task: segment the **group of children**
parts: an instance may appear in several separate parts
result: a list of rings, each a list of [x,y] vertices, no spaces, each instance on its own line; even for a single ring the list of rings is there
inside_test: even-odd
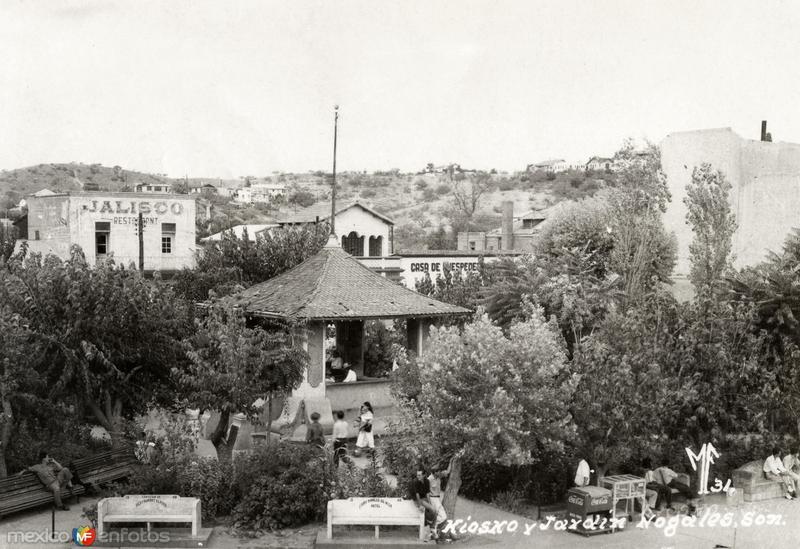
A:
[[[358,430],[355,453],[357,457],[362,451],[374,452],[375,444],[373,430],[374,411],[369,401],[361,404],[359,417],[355,420],[354,425]],[[344,411],[336,411],[332,434],[333,440],[333,448],[334,466],[338,466],[340,460],[345,460],[347,453],[347,442],[350,437],[350,430],[349,425],[344,419]],[[323,448],[327,445],[322,427],[319,422],[320,414],[315,412],[310,415],[311,423],[307,426],[306,443]]]

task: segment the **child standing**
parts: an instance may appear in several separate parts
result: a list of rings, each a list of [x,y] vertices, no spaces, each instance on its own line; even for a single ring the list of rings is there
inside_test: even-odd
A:
[[[374,451],[375,443],[374,445],[373,425],[374,413],[371,405],[368,401],[363,403],[360,409],[360,415],[358,419],[359,431],[356,443],[357,450],[360,451],[367,449]]]
[[[320,413],[314,412],[310,415],[311,422],[308,427],[306,435],[306,442],[309,444],[324,448],[325,444],[325,440],[322,427],[319,423]]]
[[[343,459],[344,462],[347,452],[347,440],[349,436],[349,428],[348,424],[344,419],[344,412],[340,410],[336,412],[336,419],[333,426],[333,432],[334,444],[333,448],[334,454],[334,467],[338,467],[339,460]]]

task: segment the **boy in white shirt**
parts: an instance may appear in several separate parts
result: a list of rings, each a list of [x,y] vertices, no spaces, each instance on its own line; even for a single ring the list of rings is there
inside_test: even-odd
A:
[[[574,480],[575,486],[580,487],[584,487],[589,485],[591,471],[588,463],[585,459],[581,459],[577,467],[577,468]]]
[[[786,492],[785,496],[787,500],[796,498],[794,479],[789,474],[780,458],[780,449],[776,447],[772,449],[772,454],[765,459],[763,467],[764,474],[767,479],[779,482],[784,485]]]
[[[336,412],[336,419],[333,425],[332,435],[334,440],[333,446],[334,456],[334,467],[338,467],[339,459],[346,461],[347,447],[347,440],[349,437],[349,425],[344,419],[344,412],[340,410]]]

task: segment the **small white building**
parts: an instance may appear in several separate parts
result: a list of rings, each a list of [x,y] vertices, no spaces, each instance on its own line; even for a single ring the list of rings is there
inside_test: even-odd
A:
[[[527,171],[531,172],[536,171],[543,171],[549,173],[557,173],[567,171],[570,166],[564,159],[552,159],[528,165]]]
[[[394,223],[391,219],[360,203],[357,202],[337,208],[335,218],[335,231],[340,240],[343,249],[351,255],[358,258],[367,257],[383,257],[393,255],[393,229]],[[331,214],[330,205],[322,204],[312,206],[284,216],[277,221],[281,226],[306,224],[322,222],[329,222]]]
[[[595,171],[610,171],[613,169],[614,163],[613,159],[610,158],[594,156],[586,163],[586,170]]]
[[[233,197],[235,202],[239,203],[248,204],[253,204],[252,192],[251,187],[243,187],[235,190]]]
[[[251,199],[252,203],[268,203],[273,199],[280,196],[286,196],[287,191],[285,185],[277,183],[257,183],[250,186]]]
[[[170,193],[172,189],[171,185],[166,183],[138,183],[135,187],[135,191],[138,193]]]
[[[174,271],[195,265],[196,237],[195,219],[196,209],[195,198],[185,195],[115,192],[72,192],[48,196],[28,197],[28,212],[22,227],[21,239],[26,240],[30,251],[55,255],[63,259],[69,258],[71,245],[79,245],[90,263],[113,257],[117,264],[127,266],[132,264],[138,268],[140,255],[139,220],[140,213],[143,227],[141,249],[145,271]]]

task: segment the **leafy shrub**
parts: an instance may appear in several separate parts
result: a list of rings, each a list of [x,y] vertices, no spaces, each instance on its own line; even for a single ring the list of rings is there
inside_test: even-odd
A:
[[[430,202],[436,200],[437,196],[436,192],[432,189],[430,188],[426,188],[423,192],[422,197],[423,201],[428,202]]]
[[[369,189],[369,188],[362,191],[361,190],[360,196],[363,198],[371,198],[375,197],[378,193],[373,189]]]
[[[447,195],[450,191],[450,186],[445,183],[443,183],[438,185],[435,189],[435,193],[440,196]]]
[[[121,495],[130,494],[175,494],[186,497],[196,497],[201,500],[202,518],[206,520],[229,514],[233,507],[235,495],[231,489],[232,470],[229,463],[222,463],[212,458],[203,458],[192,455],[185,455],[174,461],[157,460],[154,464],[144,464],[135,466],[127,484],[117,485],[114,491]]]
[[[374,453],[366,469],[361,469],[349,461],[338,468],[330,497],[334,499],[345,499],[353,497],[401,497],[403,493],[400,487],[394,488],[389,485],[379,471],[377,462]]]
[[[180,494],[200,498],[203,518],[207,519],[229,514],[234,505],[234,498],[230,488],[230,484],[232,477],[232,468],[230,462],[221,462],[216,459],[207,458],[184,459],[176,471],[177,482]]]
[[[23,404],[16,413],[20,419],[13,426],[11,441],[5,455],[7,468],[10,473],[23,469],[39,461],[38,453],[43,450],[48,451],[54,459],[66,466],[74,459],[88,456],[95,452],[107,449],[107,443],[93,439],[90,434],[90,426],[82,421],[70,410],[62,406],[42,401],[37,401],[29,405]]]
[[[288,201],[289,204],[295,204],[301,207],[308,207],[314,204],[316,201],[314,194],[308,191],[298,190],[290,195]]]
[[[416,433],[414,429],[408,424],[393,424],[386,427],[385,435],[381,440],[381,447],[383,451],[383,463],[386,470],[396,475],[398,482],[398,493],[403,494],[408,493],[411,481],[415,478],[416,472],[420,466],[429,468],[438,463],[438,456],[434,453],[434,448],[425,443]]]
[[[508,191],[512,190],[516,188],[516,183],[513,179],[503,178],[498,185],[498,189],[501,191]]]
[[[428,187],[428,182],[423,179],[417,179],[414,183],[416,190],[421,191],[422,191]]]
[[[262,447],[237,461],[234,470],[234,489],[239,501],[231,515],[236,528],[250,530],[272,529],[305,524],[323,516],[328,497],[327,460],[316,450],[305,445],[281,443],[268,448]]]

